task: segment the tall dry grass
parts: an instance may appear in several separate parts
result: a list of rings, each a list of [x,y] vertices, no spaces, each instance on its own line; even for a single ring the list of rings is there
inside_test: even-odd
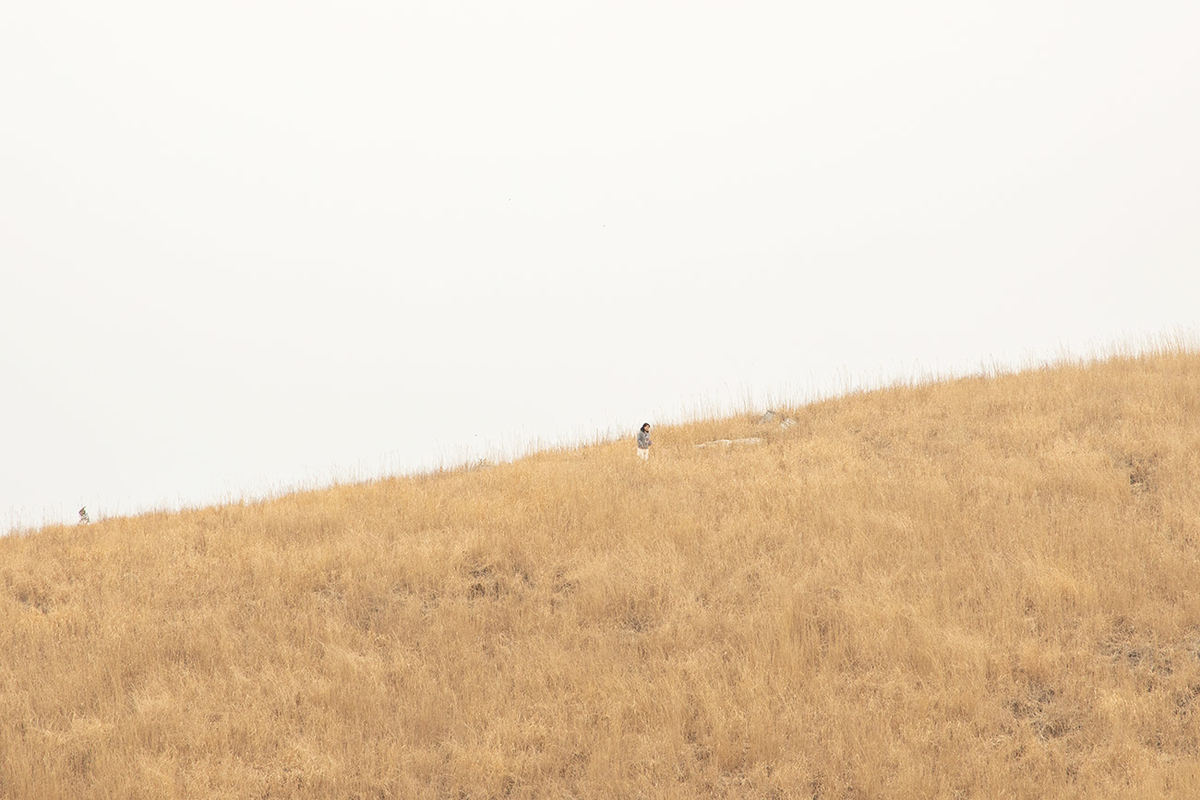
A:
[[[1200,354],[1170,346],[1154,354],[869,392],[792,409],[797,425],[785,430],[738,417],[657,429],[651,464],[638,463],[631,441],[536,455],[508,465],[299,494],[264,503],[113,520],[0,540],[0,796],[13,798],[296,797],[1195,797],[1200,781]],[[759,446],[696,449],[701,440],[765,436]]]

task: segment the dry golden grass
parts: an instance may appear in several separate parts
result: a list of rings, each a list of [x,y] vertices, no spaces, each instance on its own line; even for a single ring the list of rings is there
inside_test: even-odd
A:
[[[535,455],[513,464],[305,493],[263,503],[121,519],[0,539],[0,796],[12,798],[300,797],[1196,797],[1200,782],[1200,353],[1169,346],[1153,354],[863,393],[790,410],[797,426],[766,429],[747,417],[657,428],[652,463],[638,463],[630,441]],[[695,449],[697,441],[765,435],[759,447]]]

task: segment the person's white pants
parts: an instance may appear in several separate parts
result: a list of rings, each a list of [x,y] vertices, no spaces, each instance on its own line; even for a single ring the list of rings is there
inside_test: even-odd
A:
[[[649,448],[637,448],[637,453],[639,458],[644,461],[648,461],[649,453]]]

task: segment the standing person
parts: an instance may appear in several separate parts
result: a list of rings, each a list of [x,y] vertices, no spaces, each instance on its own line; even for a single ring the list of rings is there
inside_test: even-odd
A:
[[[650,436],[650,425],[648,422],[643,424],[640,429],[637,436],[638,456],[644,461],[648,461],[649,449],[652,444]]]

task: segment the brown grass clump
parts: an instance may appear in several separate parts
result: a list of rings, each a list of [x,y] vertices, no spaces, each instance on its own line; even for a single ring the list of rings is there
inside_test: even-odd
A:
[[[740,417],[657,428],[651,463],[639,464],[631,441],[539,454],[511,464],[297,494],[266,502],[108,521],[0,539],[0,796],[8,798],[411,797],[508,798],[1195,797],[1200,774],[1200,353],[1168,347],[1155,354],[863,393],[787,410],[797,423],[785,429]],[[762,444],[696,449],[699,441],[752,437]]]

